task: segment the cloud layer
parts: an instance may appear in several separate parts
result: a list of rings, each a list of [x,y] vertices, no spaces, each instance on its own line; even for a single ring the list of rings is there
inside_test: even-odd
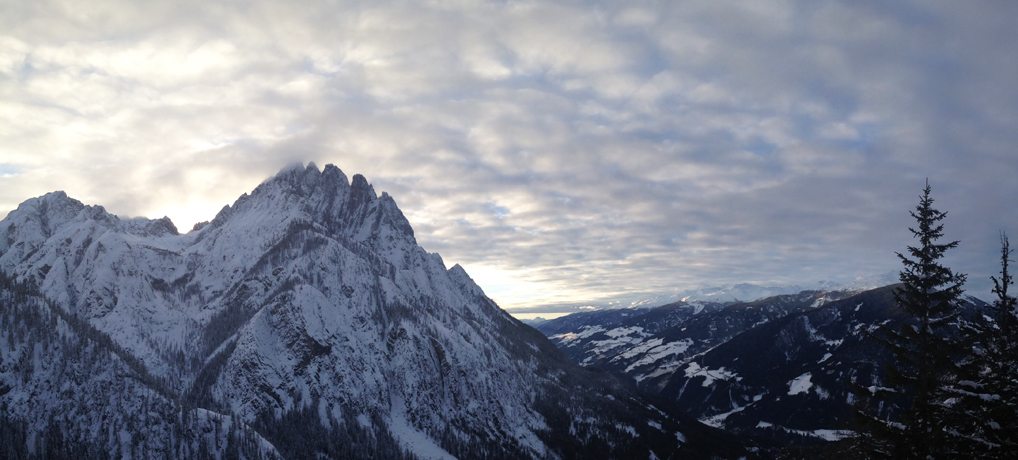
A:
[[[185,231],[292,161],[334,163],[349,174],[360,173],[397,199],[425,248],[467,268],[492,297],[515,312],[533,306],[549,311],[729,282],[786,284],[849,279],[899,268],[895,252],[910,244],[908,213],[928,176],[941,209],[948,210],[947,236],[963,242],[947,262],[971,276],[970,293],[989,298],[987,277],[995,272],[998,230],[1018,231],[1018,125],[1017,3],[1009,2],[670,2],[302,2],[0,1],[0,209],[9,210],[25,199],[57,189],[121,215],[169,216]]]

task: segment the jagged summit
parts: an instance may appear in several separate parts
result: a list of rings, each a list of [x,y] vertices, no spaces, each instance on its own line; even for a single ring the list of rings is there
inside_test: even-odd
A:
[[[256,190],[271,184],[285,184],[302,195],[312,195],[316,189],[327,189],[331,188],[348,190],[353,186],[361,187],[366,186],[370,188],[365,178],[359,174],[354,175],[354,184],[351,184],[347,177],[339,168],[332,164],[328,164],[320,171],[314,162],[309,162],[306,167],[300,163],[295,163],[281,169],[276,175],[265,180]]]
[[[390,231],[407,239],[409,244],[417,245],[411,226],[392,198],[386,192],[379,197],[363,175],[355,174],[349,183],[346,176],[338,167],[328,163],[321,172],[313,162],[305,167],[295,164],[282,170],[275,176],[266,180],[249,194],[243,194],[232,206],[226,205],[208,225],[214,229],[243,209],[249,211],[257,209],[259,213],[270,212],[277,215],[289,215],[321,225],[336,233],[361,241],[377,237],[379,232],[384,233]],[[205,229],[204,225],[197,230]]]
[[[109,213],[102,205],[85,205],[79,201],[70,197],[63,191],[56,191],[24,201],[2,221],[8,224],[0,228],[0,235],[4,236],[0,241],[0,252],[6,252],[17,242],[21,242],[23,247],[32,247],[43,242],[58,232],[62,228],[73,222],[98,225],[105,228],[128,234],[140,236],[154,236],[179,235],[178,230],[169,218],[165,216],[159,219],[136,218],[124,219]]]
[[[121,220],[129,233],[150,236],[180,235],[178,230],[169,217],[165,216],[157,219],[151,219],[139,217]]]
[[[107,212],[102,206],[87,206],[59,191],[25,201],[0,222],[0,268],[22,280],[31,279],[51,298],[61,301],[67,311],[101,323],[149,365],[156,369],[169,366],[158,344],[182,346],[190,340],[181,331],[198,327],[231,302],[226,296],[242,281],[269,261],[267,254],[282,254],[292,242],[311,238],[316,243],[327,240],[388,267],[387,273],[415,269],[415,259],[423,258],[445,271],[440,258],[418,248],[408,221],[389,196],[377,197],[365,178],[356,174],[351,185],[337,166],[328,165],[320,172],[313,163],[305,167],[288,167],[223,209],[210,223],[197,225],[193,232],[181,236],[169,219],[120,218]],[[139,309],[158,313],[154,316],[138,314]]]
[[[378,195],[364,176],[348,177],[332,164],[320,170],[313,164],[288,167],[221,210],[214,219],[181,236],[167,219],[122,221],[98,206],[85,206],[60,192],[27,201],[0,223],[0,269],[22,281],[30,281],[65,314],[93,326],[163,386],[159,391],[194,408],[224,415],[258,431],[292,457],[357,457],[316,447],[321,439],[372,439],[396,453],[410,451],[422,458],[474,457],[531,458],[582,457],[600,445],[616,457],[666,457],[680,447],[679,417],[654,410],[618,380],[577,368],[539,332],[518,322],[489,299],[460,265],[447,269],[441,257],[418,247],[410,224],[389,194]],[[8,403],[16,417],[32,417],[42,407],[23,400]],[[689,451],[700,441],[688,440],[681,447]],[[687,435],[703,428],[681,425]],[[21,388],[30,379],[10,381]],[[317,436],[301,442],[299,436]]]

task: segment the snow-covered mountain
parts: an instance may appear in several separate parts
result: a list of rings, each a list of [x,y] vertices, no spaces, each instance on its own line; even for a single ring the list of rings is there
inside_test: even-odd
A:
[[[201,409],[182,411],[179,403],[143,365],[104,334],[45,299],[31,283],[19,283],[0,272],[0,335],[3,339],[0,358],[0,458],[230,458],[279,458],[275,448],[250,427],[230,416]]]
[[[761,286],[749,283],[741,283],[739,284],[709,287],[685,290],[671,294],[651,296],[631,303],[627,308],[646,308],[682,302],[689,303],[713,303],[748,302],[779,295],[801,292],[806,289],[797,285],[783,286]]]
[[[641,388],[674,403],[707,424],[747,436],[770,439],[778,443],[799,445],[842,439],[851,435],[854,428],[851,412],[855,396],[852,384],[863,388],[884,386],[881,363],[890,359],[876,341],[867,339],[867,333],[890,321],[909,321],[893,302],[893,285],[856,292],[869,286],[868,282],[848,286],[850,290],[806,291],[749,302],[713,303],[681,302],[650,309],[604,310],[566,316],[537,325],[573,360],[634,381]],[[975,316],[987,304],[968,296],[963,303],[963,316]],[[883,406],[881,416],[893,415],[895,408]]]
[[[170,414],[211,414],[207,418],[255,432],[246,438],[272,446],[261,450],[291,458],[376,455],[427,458],[571,458],[745,455],[741,444],[662,405],[652,405],[639,392],[606,374],[576,367],[544,336],[501,311],[458,265],[447,269],[441,258],[418,247],[412,228],[390,195],[378,196],[362,175],[349,179],[334,165],[318,170],[316,165],[289,167],[224,209],[213,219],[182,236],[168,219],[119,219],[98,206],[86,206],[58,191],[25,202],[0,222],[0,269],[52,301],[51,309],[94,330],[159,386],[141,385],[165,399]],[[90,419],[79,439],[101,446],[115,423]],[[141,431],[117,424],[119,437],[141,457],[158,451],[137,448]],[[34,422],[39,415],[24,404],[10,416]],[[9,395],[23,393],[34,380],[11,381]],[[35,437],[48,424],[30,422],[26,432]],[[56,391],[45,398],[61,405],[65,395]],[[115,369],[100,375],[127,378]],[[45,361],[49,347],[33,355]]]
[[[883,364],[893,360],[877,341],[868,338],[882,323],[902,321],[915,324],[914,320],[894,304],[893,285],[867,291],[812,309],[796,312],[751,329],[692,359],[677,372],[660,392],[661,396],[674,400],[686,410],[698,414],[702,421],[736,432],[786,441],[835,440],[851,435],[856,421],[852,418],[852,405],[858,398],[852,384],[862,388],[890,386],[883,380]],[[962,317],[978,315],[988,306],[978,299],[967,297],[961,304]],[[893,417],[894,407],[880,405],[880,418]]]
[[[790,314],[816,308],[832,301],[894,282],[896,275],[890,273],[854,280],[848,283],[816,282],[817,289],[803,290],[797,286],[775,287],[762,287],[750,284],[692,290],[653,299],[680,300],[652,308],[645,304],[635,307],[580,312],[535,324],[536,328],[548,336],[576,363],[596,366],[635,380],[642,388],[655,393],[665,386],[673,373],[693,357],[722,343],[749,329]]]
[[[846,295],[843,291],[826,292],[816,291],[803,291],[796,294],[776,296],[752,302],[693,303],[679,302],[650,309],[607,310],[570,315],[546,322],[537,326],[576,363],[604,369],[623,377],[632,379],[643,389],[656,393],[666,386],[674,374],[697,356],[750,329],[797,312],[809,310]]]
[[[817,291],[826,292],[841,291],[857,293],[896,283],[898,280],[896,271],[876,275],[861,277],[846,282],[824,281],[799,285],[777,286],[762,286],[750,283],[743,283],[683,290],[672,294],[651,296],[640,300],[631,302],[627,307],[634,308],[645,308],[681,302],[692,303],[700,302],[706,303],[750,302],[780,295],[796,294],[805,291]]]

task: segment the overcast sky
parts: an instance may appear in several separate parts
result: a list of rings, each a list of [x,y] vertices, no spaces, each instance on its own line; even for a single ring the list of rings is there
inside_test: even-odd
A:
[[[183,233],[291,162],[334,163],[349,176],[359,172],[396,199],[425,249],[464,266],[489,295],[510,311],[559,311],[708,285],[744,282],[779,285],[850,279],[900,269],[895,253],[914,243],[906,227],[927,176],[939,209],[948,211],[945,235],[962,243],[946,260],[953,269],[970,274],[969,293],[990,299],[988,277],[998,271],[998,231],[1018,232],[1018,1],[477,2],[0,0],[0,217],[27,199],[56,189],[122,216],[170,217]]]

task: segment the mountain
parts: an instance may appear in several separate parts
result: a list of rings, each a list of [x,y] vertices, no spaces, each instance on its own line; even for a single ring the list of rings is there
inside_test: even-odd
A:
[[[853,385],[863,388],[885,387],[882,363],[893,360],[876,341],[868,339],[867,334],[876,331],[880,325],[892,321],[916,322],[894,305],[893,285],[864,292],[814,309],[793,314],[748,331],[694,359],[660,392],[661,396],[675,401],[686,410],[698,413],[704,422],[739,433],[799,443],[817,439],[834,440],[850,436],[856,427],[851,414],[857,391]],[[988,305],[974,297],[966,297],[961,305],[962,320],[981,314]],[[898,408],[881,406],[880,416],[894,418]]]
[[[677,303],[714,303],[747,302],[780,295],[797,293],[807,289],[797,285],[783,286],[761,286],[749,283],[742,283],[732,285],[716,286],[685,290],[673,294],[652,296],[630,303],[630,308],[644,308]]]
[[[674,300],[670,303],[652,308],[640,307],[579,312],[534,324],[536,328],[549,337],[572,361],[582,365],[599,367],[621,377],[635,380],[642,389],[657,393],[666,385],[673,374],[697,355],[723,343],[745,331],[790,314],[816,308],[829,302],[894,282],[894,274],[888,273],[870,277],[860,278],[847,283],[817,282],[818,289],[802,290],[797,286],[777,287],[763,287],[746,283],[723,287],[689,290],[670,296],[660,296],[654,298]]]
[[[334,165],[288,167],[183,236],[168,219],[120,219],[99,206],[87,206],[59,192],[28,200],[0,222],[0,269],[34,294],[42,314],[60,318],[42,328],[62,330],[61,322],[77,324],[107,346],[101,355],[117,364],[81,374],[108,376],[110,393],[80,395],[87,401],[130,398],[133,390],[161,402],[161,412],[153,417],[172,430],[192,430],[184,421],[204,417],[208,431],[233,435],[235,446],[210,452],[238,452],[235,444],[256,445],[263,456],[339,458],[602,458],[735,457],[749,455],[741,442],[723,432],[706,426],[604,372],[577,367],[540,332],[517,321],[495,305],[458,265],[447,269],[440,257],[419,247],[410,225],[390,195],[378,196],[363,175],[349,179]],[[83,426],[72,434],[92,452],[108,452],[113,438],[126,457],[189,457],[204,445],[196,440],[190,447],[146,443],[145,424],[89,416],[66,421]],[[43,376],[4,379],[9,391],[0,397],[28,439],[39,439],[44,430],[65,425],[40,421],[67,416],[68,386],[39,394],[42,404],[21,404],[12,395],[29,394]],[[65,339],[43,335],[39,346],[22,338],[3,359],[63,361],[69,347],[48,345]],[[115,383],[126,379],[136,384],[121,391]]]
[[[621,377],[632,379],[644,390],[656,393],[666,386],[674,374],[697,356],[710,350],[753,328],[796,312],[809,310],[846,295],[843,291],[824,292],[818,291],[803,291],[793,295],[781,295],[751,302],[731,302],[711,303],[682,301],[654,308],[593,311],[569,315],[540,324],[537,328],[544,333],[576,363],[601,368]]]
[[[549,320],[542,317],[536,317],[530,319],[522,318],[518,318],[521,322],[530,326],[535,327],[540,324]]]
[[[696,413],[707,423],[734,431],[784,439],[799,437],[836,440],[850,435],[853,424],[851,410],[855,397],[848,383],[882,386],[882,359],[887,358],[878,344],[865,335],[889,320],[903,320],[907,317],[894,306],[892,285],[829,303],[819,308],[795,312],[747,331],[693,359],[675,374],[661,391],[661,395]]]
[[[228,458],[269,459],[279,458],[275,448],[249,427],[230,416],[205,410],[182,411],[179,403],[141,363],[104,334],[45,299],[31,283],[19,282],[0,272],[0,336],[5,337],[0,352],[0,458],[131,458],[139,455],[149,458]]]
[[[689,303],[716,303],[749,302],[782,295],[795,294],[805,291],[811,291],[832,292],[836,291],[857,292],[873,289],[898,282],[896,271],[870,276],[860,277],[846,282],[822,281],[802,285],[774,286],[762,286],[750,283],[743,283],[683,290],[672,294],[651,296],[629,303],[629,308],[645,308],[682,302]]]
[[[882,363],[892,359],[868,334],[887,322],[912,321],[893,302],[893,285],[856,293],[849,291],[808,291],[745,303],[733,303],[689,314],[689,304],[665,305],[615,322],[584,323],[576,333],[549,328],[566,316],[539,326],[574,360],[638,382],[640,387],[669,401],[708,424],[754,439],[767,439],[780,445],[805,445],[851,437],[856,428],[852,413],[859,389],[885,387]],[[969,296],[962,304],[962,319],[981,314],[987,304]],[[895,417],[896,407],[881,407],[881,417]],[[669,314],[674,310],[687,311],[685,315]]]

